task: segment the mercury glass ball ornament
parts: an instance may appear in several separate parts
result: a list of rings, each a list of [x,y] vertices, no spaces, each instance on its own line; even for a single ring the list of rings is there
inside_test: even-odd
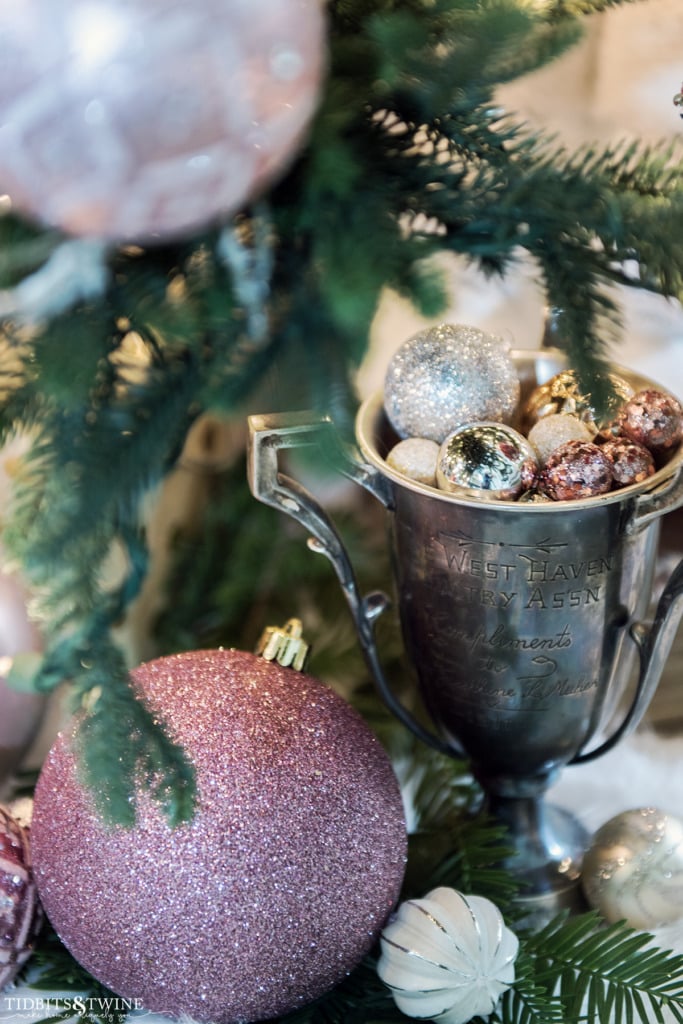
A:
[[[136,823],[132,828],[112,827],[98,816],[91,793],[82,785],[74,750],[78,727],[63,732],[48,755],[36,787],[31,830],[35,875],[43,907],[64,944],[89,972],[123,998],[139,998],[147,1010],[222,1024],[275,1018],[318,997],[341,980],[369,951],[398,898],[405,868],[406,834],[401,794],[388,757],[362,718],[335,693],[311,676],[245,652],[215,649],[168,656],[139,667],[132,673],[137,695],[185,751],[196,772],[199,800],[194,819],[173,829],[141,782],[136,793]]]
[[[296,154],[317,102],[325,61],[323,4],[316,0],[197,0],[187,5],[160,0],[23,0],[0,5],[0,191],[8,193],[16,209],[71,234],[114,240],[149,240],[188,233],[235,211],[281,173]]]
[[[487,1017],[496,1007],[501,996],[515,981],[515,964],[519,945],[517,937],[505,924],[499,909],[485,897],[463,894],[451,888],[440,887],[431,891],[425,898],[409,900],[401,904],[396,914],[382,932],[378,975],[391,990],[395,1003],[403,1014],[421,1019],[436,1019],[442,1024],[466,1024],[477,1016]]]
[[[535,485],[538,469],[536,454],[526,438],[512,428],[501,423],[489,423],[464,424],[445,439],[441,447],[437,464],[437,483],[439,488],[462,497],[495,500],[513,500]]]
[[[587,900],[609,923],[623,920],[636,929],[651,929],[683,918],[683,821],[656,808],[649,807],[625,811],[613,817],[595,833],[583,862],[582,883]]]
[[[580,388],[576,372],[572,370],[563,370],[546,382],[536,387],[523,405],[521,417],[522,428],[527,435],[535,424],[544,417],[551,415],[564,414],[573,416],[585,423],[594,438],[599,433],[604,432],[606,437],[612,433],[612,424],[622,404],[632,396],[634,391],[630,384],[615,374],[609,372],[608,377],[613,389],[613,395],[605,415],[598,420],[592,402],[590,393],[586,393]]]
[[[384,384],[384,404],[387,417],[400,437],[422,437],[441,443],[459,424],[477,421],[506,421],[510,419],[519,400],[520,384],[509,346],[500,338],[471,326],[456,324],[442,324],[421,331],[406,341],[389,361]]]

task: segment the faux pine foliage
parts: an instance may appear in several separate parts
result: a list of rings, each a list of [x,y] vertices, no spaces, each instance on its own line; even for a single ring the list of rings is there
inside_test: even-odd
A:
[[[432,257],[449,250],[495,274],[504,274],[522,249],[533,256],[550,304],[565,309],[565,340],[572,362],[583,376],[593,375],[619,315],[608,286],[625,280],[624,261],[640,264],[639,286],[678,296],[683,267],[680,172],[667,149],[611,148],[568,153],[557,143],[535,134],[497,106],[495,86],[555,58],[578,38],[584,16],[610,5],[603,0],[330,0],[329,11],[329,71],[314,124],[296,163],[257,205],[195,237],[145,250],[130,246],[108,251],[106,290],[34,327],[7,321],[0,365],[1,435],[27,431],[34,443],[3,542],[18,559],[45,616],[48,648],[34,685],[46,689],[71,679],[74,705],[88,707],[88,740],[83,749],[83,769],[113,818],[131,820],[130,788],[136,769],[154,779],[174,821],[192,812],[192,779],[182,753],[160,736],[129,694],[124,659],[112,635],[145,579],[147,558],[140,503],[174,465],[191,423],[206,410],[242,418],[247,410],[316,406],[332,413],[344,430],[354,407],[351,373],[364,353],[380,295],[387,286],[410,298],[427,315],[437,315],[446,300]],[[26,223],[15,213],[0,219],[0,284],[9,288],[24,280],[61,241],[55,233]],[[105,572],[113,548],[124,552],[126,571],[113,583]]]

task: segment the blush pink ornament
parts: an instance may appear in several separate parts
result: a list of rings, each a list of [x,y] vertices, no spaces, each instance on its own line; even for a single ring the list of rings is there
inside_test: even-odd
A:
[[[27,611],[27,593],[17,577],[0,571],[0,791],[10,774],[17,768],[39,728],[45,708],[45,696],[34,693],[18,692],[8,685],[7,676],[15,656],[38,652],[42,649],[42,640],[38,628],[32,621]]]
[[[406,837],[401,797],[389,760],[363,720],[340,698],[313,677],[244,652],[219,650],[167,656],[142,666],[133,673],[138,691],[196,767],[200,806],[192,822],[172,830],[145,792],[138,793],[138,821],[133,829],[107,828],[94,812],[91,797],[80,785],[68,735],[61,736],[46,760],[35,792],[32,839],[36,878],[44,909],[62,940],[84,967],[122,997],[141,1000],[146,1009],[223,1024],[277,1017],[321,995],[344,977],[372,946],[397,899],[405,867]]]
[[[0,190],[8,193],[17,209],[72,234],[115,240],[148,240],[187,233],[235,211],[283,172],[298,150],[315,109],[325,64],[324,21],[321,0],[197,0],[193,3],[164,0],[23,0],[0,7]]]

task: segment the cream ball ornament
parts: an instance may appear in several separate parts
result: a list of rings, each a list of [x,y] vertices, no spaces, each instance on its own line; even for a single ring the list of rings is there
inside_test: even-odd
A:
[[[648,929],[683,919],[683,821],[656,808],[650,807],[629,810],[616,815],[598,829],[584,858],[582,873],[583,890],[589,903],[609,922],[624,920],[634,928]]]
[[[23,0],[0,7],[0,192],[8,193],[16,209],[71,234],[114,240],[149,240],[187,233],[235,211],[281,173],[296,154],[316,105],[325,63],[323,4],[318,0],[199,0],[192,4],[152,0]]]
[[[402,440],[391,449],[387,456],[387,465],[401,474],[417,482],[430,486],[436,486],[436,469],[439,452],[439,445],[434,441],[428,439],[415,437]]]
[[[515,963],[519,945],[517,937],[505,924],[499,909],[488,899],[474,895],[465,895],[452,888],[438,887],[422,898],[405,901],[382,932],[378,975],[390,989],[397,1007],[409,1016],[425,1019],[436,1019],[444,1024],[466,1024],[476,1016],[487,1016],[495,1009],[500,998],[515,981]]]

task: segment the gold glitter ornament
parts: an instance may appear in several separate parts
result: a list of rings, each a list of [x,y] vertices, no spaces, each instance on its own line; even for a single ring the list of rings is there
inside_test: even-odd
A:
[[[378,975],[391,990],[396,1006],[406,1015],[423,1019],[436,1019],[442,1024],[465,1024],[477,1016],[487,1017],[496,1007],[500,998],[515,980],[515,965],[519,944],[516,935],[506,926],[498,907],[485,897],[463,894],[452,888],[440,887],[431,891],[425,898],[409,900],[401,904],[396,914],[382,932]]]
[[[608,376],[613,388],[614,394],[609,404],[607,414],[598,421],[595,410],[591,402],[591,394],[583,392],[579,385],[575,370],[563,370],[545,383],[536,387],[524,404],[521,415],[521,429],[526,435],[538,421],[546,416],[562,414],[574,416],[585,424],[594,437],[601,432],[610,437],[612,431],[612,423],[622,404],[634,394],[633,388],[618,375],[610,373]]]
[[[683,822],[659,809],[650,807],[630,810],[616,815],[597,831],[584,858],[582,874],[582,885],[588,902],[609,922],[624,920],[634,928],[649,929],[683,918]]]

